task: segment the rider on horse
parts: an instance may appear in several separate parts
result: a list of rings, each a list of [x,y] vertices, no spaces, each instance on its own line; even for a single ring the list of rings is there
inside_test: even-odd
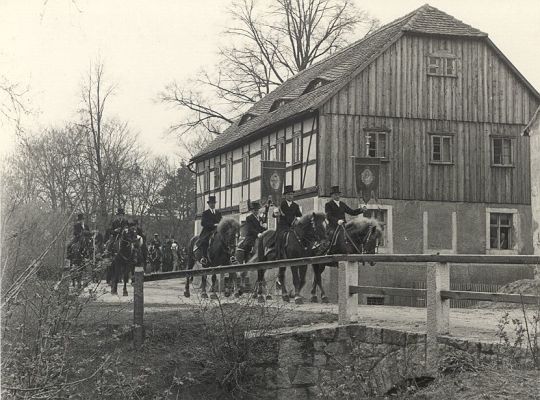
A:
[[[252,252],[255,243],[257,238],[261,233],[265,231],[267,227],[265,223],[261,223],[258,214],[261,207],[259,202],[251,202],[250,205],[251,210],[251,214],[246,217],[244,229],[245,229],[244,235],[244,239],[238,245],[239,249],[243,250],[244,254],[244,260],[248,258]]]
[[[146,236],[144,233],[142,228],[140,227],[138,219],[133,219],[133,224],[136,230],[137,235],[142,238],[142,247],[141,245],[142,256],[145,264],[147,259],[148,253],[147,243]]]
[[[196,247],[200,248],[202,256],[201,260],[201,264],[204,266],[208,264],[208,253],[209,241],[211,236],[215,231],[218,224],[222,218],[221,213],[217,210],[215,210],[216,200],[215,196],[209,196],[207,203],[209,208],[202,213],[201,220],[202,230],[199,237]]]
[[[276,259],[280,259],[285,258],[284,250],[286,234],[290,229],[294,221],[298,218],[302,217],[302,214],[299,205],[293,201],[294,193],[292,185],[287,185],[284,189],[285,200],[282,201],[280,207],[274,211],[274,217],[278,218],[276,230],[275,243],[275,253]]]
[[[154,236],[150,243],[150,244],[154,246],[154,248],[158,248],[157,249],[161,247],[161,242],[159,238],[159,234],[158,233],[154,233]]]
[[[114,244],[117,240],[120,234],[123,229],[128,227],[128,221],[125,217],[125,213],[123,208],[117,208],[116,218],[112,222],[111,228],[109,231],[109,235],[107,248],[110,253],[113,253],[114,248]]]
[[[340,186],[332,186],[330,196],[331,194],[332,199],[325,204],[325,211],[326,215],[329,225],[329,237],[331,238],[336,230],[338,226],[344,224],[346,221],[345,214],[356,216],[364,213],[368,210],[365,206],[361,208],[356,209],[352,209],[345,203],[340,201],[340,197],[341,193],[339,187]]]
[[[88,235],[90,231],[88,225],[85,224],[84,219],[84,214],[80,212],[77,216],[77,222],[74,224],[73,229],[73,237],[67,248],[68,254],[71,255],[72,248],[75,243],[80,242],[81,239],[85,233],[86,231]]]

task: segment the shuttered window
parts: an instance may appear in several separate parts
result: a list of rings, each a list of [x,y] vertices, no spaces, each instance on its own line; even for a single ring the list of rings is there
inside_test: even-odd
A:
[[[262,145],[261,150],[261,160],[265,161],[270,159],[270,147],[268,143],[266,143]]]
[[[219,163],[216,163],[214,170],[214,188],[220,188],[221,184],[221,167]]]
[[[250,176],[250,157],[249,152],[247,152],[243,154],[242,159],[242,180],[244,181],[249,180]]]
[[[276,149],[276,160],[279,161],[285,161],[285,140],[284,138],[280,138],[277,140]]]
[[[225,185],[230,185],[232,184],[233,170],[233,161],[232,157],[229,157],[226,162],[225,171]]]
[[[302,159],[302,137],[301,133],[295,133],[293,137],[292,152],[293,152],[292,157],[292,163],[294,164],[301,163]]]

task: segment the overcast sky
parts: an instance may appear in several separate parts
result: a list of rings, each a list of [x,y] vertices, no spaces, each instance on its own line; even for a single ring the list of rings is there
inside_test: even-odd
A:
[[[232,0],[126,0],[0,0],[0,75],[29,86],[31,107],[38,111],[37,115],[24,121],[26,128],[33,129],[52,125],[60,126],[65,122],[75,120],[79,103],[80,83],[91,62],[99,57],[104,61],[107,77],[118,85],[117,93],[110,105],[110,111],[129,123],[132,129],[139,133],[144,144],[157,154],[173,155],[177,149],[174,140],[163,135],[175,118],[175,113],[156,101],[157,94],[171,80],[183,81],[197,73],[201,67],[215,63],[221,33],[231,19],[225,11]],[[540,55],[537,50],[540,37],[540,0],[431,0],[430,4],[485,32],[534,86],[540,90]],[[356,0],[356,4],[378,18],[384,24],[421,6],[426,0]],[[4,125],[1,129],[0,153],[10,149],[11,131]]]

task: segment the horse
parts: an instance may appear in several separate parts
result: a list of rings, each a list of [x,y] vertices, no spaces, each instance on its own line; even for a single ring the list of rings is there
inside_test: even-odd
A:
[[[161,259],[161,251],[158,246],[152,243],[149,247],[148,250],[148,259],[150,266],[150,272],[154,273],[159,271],[160,267]]]
[[[317,255],[330,254],[374,254],[383,235],[382,229],[379,221],[373,218],[368,218],[360,216],[342,225],[338,225],[331,235],[323,245],[321,245]],[[329,302],[322,285],[322,274],[325,269],[325,264],[313,264],[313,269],[314,275],[310,301],[315,303],[318,302],[317,293],[317,286],[320,290],[321,298],[321,302],[325,303]],[[374,262],[369,262],[372,267]]]
[[[172,243],[165,243],[162,247],[162,271],[165,272],[169,272],[173,270],[174,264],[174,259],[172,247]]]
[[[306,257],[313,255],[315,250],[326,237],[326,217],[324,213],[319,213],[313,212],[302,217],[293,224],[290,230],[286,235],[284,249],[286,259]],[[255,245],[256,249],[256,253],[249,262],[272,260],[276,258],[276,256],[273,246],[275,242],[275,231],[269,230],[264,232]],[[306,282],[305,278],[307,270],[307,265],[300,266],[292,266],[291,270],[294,288],[294,298],[296,304],[303,304],[303,299],[300,294],[301,291]],[[285,277],[286,267],[279,267],[277,285],[281,290],[282,301],[290,302],[290,297],[285,284]],[[260,303],[264,301],[263,292],[265,285],[264,277],[265,271],[260,269],[258,272],[256,295]],[[271,299],[271,296],[267,295],[266,300]]]
[[[111,282],[111,294],[117,294],[117,286],[120,279],[123,279],[123,296],[128,296],[127,285],[130,275],[133,273],[135,266],[141,264],[143,260],[141,249],[143,243],[143,239],[137,235],[136,230],[132,227],[128,228],[124,228],[119,236],[118,245],[118,249],[112,261],[111,266],[112,273]]]
[[[86,262],[92,255],[93,249],[91,233],[84,230],[79,238],[71,244],[68,250],[68,258],[70,262],[70,273],[73,287],[81,288],[83,271],[86,267]]]
[[[209,240],[208,253],[208,263],[205,268],[234,264],[237,263],[235,255],[236,244],[240,226],[237,220],[227,218],[221,220],[218,225],[215,232],[211,236]],[[190,240],[187,252],[187,270],[193,269],[195,262],[200,260],[202,256],[200,249],[195,246],[199,236],[195,236]],[[211,278],[211,299],[217,299],[215,292],[216,275],[214,273]],[[206,291],[206,275],[202,276],[201,291],[201,298],[208,298]],[[190,298],[190,291],[189,286],[191,279],[186,277],[184,296]]]

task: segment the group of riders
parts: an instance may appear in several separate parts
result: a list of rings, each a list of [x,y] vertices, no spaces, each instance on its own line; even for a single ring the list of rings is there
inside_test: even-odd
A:
[[[241,228],[234,219],[223,219],[221,213],[216,208],[216,196],[209,196],[207,203],[209,207],[202,214],[200,235],[193,238],[188,249],[187,269],[192,269],[197,259],[204,268],[235,263],[265,261],[308,257],[327,254],[354,253],[374,253],[382,234],[382,229],[378,221],[367,216],[367,207],[352,208],[342,201],[339,186],[331,186],[331,198],[325,205],[325,214],[314,212],[303,215],[301,208],[294,200],[295,193],[291,185],[284,187],[283,199],[279,205],[275,206],[272,215],[276,219],[275,230],[268,230],[268,217],[271,200],[262,208],[259,202],[248,202],[250,211]],[[300,291],[304,285],[307,266],[291,266],[293,281],[295,302],[301,303]],[[316,289],[320,288],[322,301],[328,300],[323,290],[321,276],[325,265],[313,265],[314,273],[314,285],[312,291],[312,301],[316,301]],[[283,300],[288,301],[289,295],[285,288],[285,267],[280,267],[276,284],[281,287]],[[264,270],[259,270],[254,296],[259,297],[259,301],[264,301],[262,294],[261,285],[265,286],[264,277]],[[202,296],[206,297],[206,277],[202,276]],[[211,298],[215,296],[215,276],[212,276]],[[185,296],[190,297],[189,286],[190,280],[186,280]],[[357,216],[364,215],[347,223],[347,215]],[[240,232],[235,234],[235,225]],[[233,273],[233,280],[237,279],[237,275]],[[240,241],[235,240],[240,235]],[[266,299],[271,298],[267,293]]]
[[[201,215],[201,233],[192,239],[187,250],[181,249],[173,238],[167,238],[162,244],[157,232],[149,243],[137,219],[128,221],[122,208],[118,209],[110,227],[97,243],[84,219],[84,214],[79,214],[73,229],[74,236],[68,247],[68,254],[72,264],[77,264],[75,254],[82,254],[89,239],[96,247],[100,241],[104,257],[111,256],[112,262],[107,271],[107,281],[112,283],[112,292],[116,293],[116,285],[120,280],[124,280],[124,295],[127,295],[126,281],[137,265],[150,265],[150,272],[157,272],[162,264],[162,271],[170,271],[173,251],[178,253],[176,259],[180,261],[186,259],[188,269],[193,268],[195,262],[199,261],[203,268],[240,262],[276,260],[326,254],[375,252],[375,237],[382,232],[376,221],[366,223],[360,237],[346,223],[346,215],[358,216],[367,212],[366,206],[353,209],[340,200],[341,193],[338,185],[331,188],[331,199],[325,205],[325,213],[314,213],[303,216],[301,208],[294,200],[293,186],[285,186],[281,203],[274,207],[273,216],[276,220],[275,231],[268,230],[268,217],[271,200],[262,208],[259,202],[248,202],[250,212],[242,226],[234,219],[223,219],[220,211],[216,209],[216,196],[208,196],[208,208]],[[296,298],[304,284],[307,265],[291,268]],[[325,267],[314,265],[315,279],[313,293],[318,285],[324,295],[320,276]],[[285,267],[279,269],[278,284],[284,286]],[[264,269],[258,272],[258,284],[264,280]],[[206,296],[206,277],[203,275],[202,292]],[[186,279],[186,290],[184,294],[188,297],[190,279]],[[212,293],[216,278],[212,275]],[[262,295],[259,286],[257,294]],[[283,299],[287,297],[283,291]]]
[[[285,186],[283,194],[284,198],[279,206],[274,209],[273,216],[276,220],[276,228],[274,248],[275,255],[274,259],[282,259],[287,258],[283,251],[285,244],[286,234],[290,231],[293,223],[302,217],[302,212],[299,205],[294,200],[294,193],[293,186]],[[252,254],[256,240],[268,229],[267,213],[260,213],[261,205],[258,201],[249,203],[251,213],[246,218],[243,228],[242,240],[237,247],[247,254]],[[331,186],[331,200],[325,204],[325,212],[328,225],[328,236],[332,237],[337,227],[346,222],[346,215],[357,216],[368,211],[365,206],[353,210],[345,203],[340,200],[341,192],[338,186]],[[201,218],[202,229],[196,245],[200,250],[202,256],[200,261],[203,266],[209,265],[208,250],[209,241],[222,218],[221,213],[216,208],[216,196],[209,196],[207,203],[209,208],[203,212]]]
[[[154,233],[153,238],[148,242],[145,234],[139,223],[138,219],[128,220],[123,208],[118,208],[115,216],[105,234],[98,233],[94,234],[85,221],[85,215],[81,213],[77,214],[77,220],[73,226],[73,236],[67,247],[68,258],[73,266],[80,266],[84,260],[92,258],[94,251],[98,258],[114,258],[118,252],[123,231],[130,234],[131,241],[137,246],[139,260],[133,260],[133,263],[148,265],[147,272],[172,271],[176,267],[181,269],[185,259],[186,250],[178,244],[174,237],[165,236],[163,244],[158,233]]]

